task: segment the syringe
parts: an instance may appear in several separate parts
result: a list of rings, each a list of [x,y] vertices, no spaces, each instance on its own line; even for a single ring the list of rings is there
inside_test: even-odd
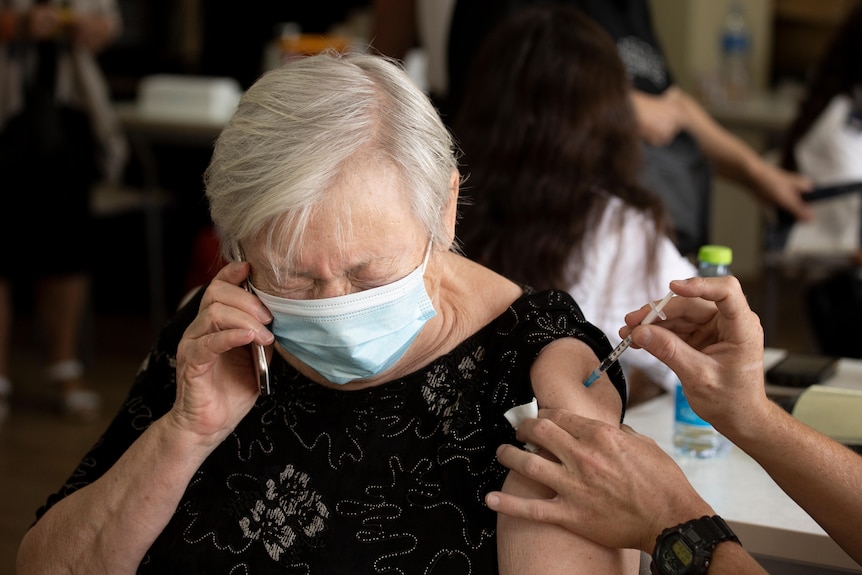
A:
[[[584,386],[588,387],[598,379],[619,357],[632,343],[632,335],[630,334],[616,346],[613,350],[589,376],[584,382]],[[644,325],[651,324],[657,316],[662,319],[666,319],[665,315],[661,310],[674,295],[671,290],[657,304],[648,302],[652,309],[641,322],[640,325]]]

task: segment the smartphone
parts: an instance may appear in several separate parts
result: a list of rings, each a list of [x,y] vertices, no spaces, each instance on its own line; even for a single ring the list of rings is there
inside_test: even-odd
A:
[[[255,373],[259,385],[260,395],[265,396],[270,394],[270,380],[268,367],[264,347],[254,342],[250,344]],[[235,256],[237,260],[242,262],[246,261],[242,248],[238,245],[235,252]],[[248,280],[244,280],[243,286],[249,293],[253,293]]]
[[[790,353],[766,371],[766,380],[770,383],[777,385],[795,387],[806,387],[823,382],[836,373],[838,358],[813,354]]]

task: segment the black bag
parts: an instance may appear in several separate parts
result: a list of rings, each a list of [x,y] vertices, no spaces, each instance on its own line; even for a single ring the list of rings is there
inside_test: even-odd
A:
[[[862,320],[862,268],[849,268],[837,271],[826,277],[811,283],[808,287],[805,294],[809,321],[821,354],[855,358],[862,358],[862,344],[858,330]]]

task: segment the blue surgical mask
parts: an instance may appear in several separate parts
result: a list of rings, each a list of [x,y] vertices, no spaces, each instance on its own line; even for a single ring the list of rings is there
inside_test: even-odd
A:
[[[331,382],[341,384],[378,375],[392,367],[405,353],[427,321],[436,315],[424,285],[424,274],[430,252],[430,244],[423,263],[414,271],[398,281],[382,286],[343,296],[319,299],[299,300],[277,297],[252,288],[274,317],[270,327],[279,345]]]

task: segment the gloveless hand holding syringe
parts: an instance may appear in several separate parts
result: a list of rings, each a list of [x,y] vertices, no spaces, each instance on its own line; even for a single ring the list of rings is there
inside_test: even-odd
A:
[[[588,387],[598,379],[619,357],[632,343],[632,335],[630,334],[626,338],[619,343],[613,350],[589,376],[584,382],[584,386]],[[674,295],[671,290],[657,304],[648,302],[652,309],[640,323],[640,325],[644,325],[651,324],[657,316],[662,319],[666,319],[665,315],[662,311],[663,308]]]

